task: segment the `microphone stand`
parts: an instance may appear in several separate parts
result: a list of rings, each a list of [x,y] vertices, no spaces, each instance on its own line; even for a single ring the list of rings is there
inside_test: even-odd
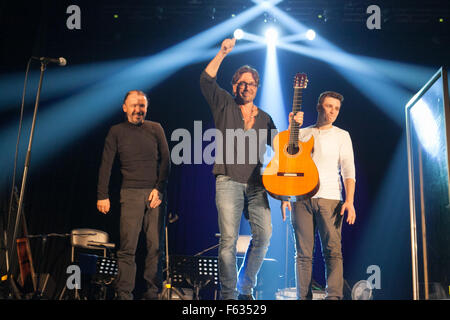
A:
[[[165,246],[166,278],[164,287],[160,294],[160,300],[172,300],[172,291],[176,293],[181,300],[185,300],[184,296],[176,288],[172,286],[172,281],[170,261],[168,245],[168,224],[176,222],[179,218],[176,213],[174,217],[171,212],[169,213],[165,227]]]
[[[23,204],[28,172],[29,170],[31,154],[31,150],[34,134],[36,120],[39,103],[42,85],[43,81],[44,71],[46,70],[46,66],[48,62],[43,60],[41,63],[40,72],[40,76],[37,94],[35,103],[34,112],[32,120],[32,124],[30,132],[29,142],[26,156],[23,174],[21,187],[15,224],[14,229],[13,236],[11,240],[9,253],[11,254],[13,252],[14,245],[16,241],[19,224],[21,217]],[[8,273],[8,279],[12,280],[11,277],[11,268],[9,268]],[[10,256],[8,261],[12,261]]]

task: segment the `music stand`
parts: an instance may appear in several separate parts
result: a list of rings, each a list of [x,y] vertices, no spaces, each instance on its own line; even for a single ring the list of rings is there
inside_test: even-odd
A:
[[[218,257],[198,256],[172,256],[171,262],[173,277],[173,284],[179,287],[184,287],[188,286],[194,288],[194,300],[200,300],[200,296],[199,294],[200,290],[211,283],[217,289],[219,283],[218,272]]]

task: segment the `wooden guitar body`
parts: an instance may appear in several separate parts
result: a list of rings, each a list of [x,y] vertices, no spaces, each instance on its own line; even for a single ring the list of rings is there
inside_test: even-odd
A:
[[[311,157],[311,153],[314,146],[314,137],[312,137],[306,142],[298,142],[298,150],[295,154],[290,154],[289,149],[289,141],[290,131],[286,130],[281,132],[274,138],[273,145],[275,152],[274,156],[265,169],[262,177],[264,186],[271,196],[280,200],[293,201],[300,200],[311,197],[319,190],[319,176],[317,168]]]
[[[292,120],[289,129],[281,132],[275,137],[272,145],[275,152],[275,155],[263,172],[262,180],[264,186],[270,195],[275,198],[286,201],[295,201],[300,200],[314,196],[317,192],[319,188],[319,176],[317,168],[311,156],[314,145],[314,138],[313,136],[306,142],[299,141],[299,124]],[[306,88],[308,80],[306,74],[296,73],[294,80],[294,92],[292,113],[295,114],[301,110],[302,98],[302,89]]]

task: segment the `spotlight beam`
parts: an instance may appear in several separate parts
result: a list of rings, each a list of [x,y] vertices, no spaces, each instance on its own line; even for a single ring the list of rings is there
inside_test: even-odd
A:
[[[287,117],[284,105],[283,97],[283,93],[281,88],[277,57],[276,52],[276,48],[268,45],[265,65],[263,82],[260,106],[271,115],[278,129],[279,128],[287,128]]]
[[[340,66],[370,76],[374,77],[378,76],[372,69],[368,68],[366,64],[360,62],[347,54],[340,52],[333,52],[331,55],[329,50],[318,49],[290,43],[282,42],[280,41],[278,44],[278,48],[282,49],[314,58],[336,66]]]
[[[283,98],[286,93],[282,88],[280,77],[279,66],[276,46],[263,44],[267,49],[262,83],[260,99],[257,103],[262,109],[270,114],[279,131],[281,131],[288,127],[288,117]],[[280,232],[272,237],[270,250],[268,254],[281,262],[285,256],[286,248],[285,238]],[[281,220],[280,207],[280,201],[269,196],[269,205],[272,211],[273,221],[272,221],[274,229],[281,231],[286,228],[287,224]],[[272,158],[274,153],[271,148],[267,148],[264,158],[264,167]],[[287,270],[286,268],[282,269],[279,270]]]
[[[416,92],[433,76],[436,71],[435,69],[429,67],[401,62],[388,60],[365,56],[354,56],[359,60],[368,65],[372,65],[378,72],[414,92]]]
[[[279,39],[279,42],[282,43],[289,43],[298,41],[302,41],[307,40],[306,33],[298,33],[300,34],[296,34],[285,36]]]
[[[311,57],[349,70],[354,71],[366,76],[378,79],[380,82],[387,78],[401,86],[411,90],[416,91],[421,88],[422,84],[427,81],[436,71],[429,67],[398,62],[365,56],[355,55],[350,55],[344,52],[332,52],[331,55],[329,50],[309,47],[297,44],[290,43],[291,39],[300,38],[300,34],[281,38],[278,43],[278,48]]]
[[[410,93],[397,85],[390,79],[375,71],[366,64],[360,61],[351,55],[340,52],[334,52],[332,53],[328,50],[322,50],[293,44],[279,43],[278,48],[283,49],[323,61],[329,64],[347,79],[350,83],[367,97],[400,126],[404,126],[404,110],[402,105],[396,105],[397,99],[406,100]]]
[[[285,27],[295,34],[301,34],[304,33],[305,35],[309,28],[300,23],[296,20],[275,6],[270,6],[266,9],[279,21],[282,22]]]
[[[268,46],[274,46],[277,44],[278,38],[278,30],[273,27],[269,27],[265,32],[265,40]]]
[[[239,28],[247,22],[255,18],[261,14],[266,10],[262,5],[256,5],[237,15],[233,18],[228,20],[185,41],[180,44],[175,46],[174,49],[186,47],[204,48],[213,45],[217,42],[217,39],[223,39],[233,32],[235,29]]]
[[[69,97],[63,100],[46,107],[38,116],[36,134],[33,153],[34,165],[38,165],[62,147],[72,142],[78,137],[100,122],[111,113],[110,109],[112,105],[118,105],[125,91],[137,88],[151,88],[165,79],[186,65],[204,59],[206,48],[217,43],[217,39],[223,39],[239,27],[264,12],[266,8],[262,5],[256,5],[231,19],[150,57],[133,64],[115,75],[93,85],[78,94]],[[17,128],[15,124],[2,129],[0,133],[0,143],[7,145],[12,148],[9,137],[14,136]],[[3,165],[2,169],[11,170],[13,166],[8,166],[8,152],[4,152],[0,157]],[[52,148],[48,148],[48,141],[52,141]],[[25,124],[30,119],[24,119]],[[47,85],[42,92],[48,89]]]
[[[41,93],[41,102],[54,97],[62,96],[70,92],[93,84],[103,79],[111,77],[128,66],[137,62],[138,58],[127,59],[108,62],[92,63],[73,66],[69,65],[64,68],[48,68],[45,75],[43,89]],[[25,74],[19,73],[14,73],[0,76],[0,88],[2,88],[2,93],[0,96],[0,104],[2,111],[18,107],[22,92],[24,79]],[[27,92],[25,99],[26,104],[34,102],[40,72],[32,69],[28,75]]]
[[[234,48],[228,55],[235,55],[241,53],[259,49],[263,48],[267,45],[266,44],[262,42],[256,42],[252,43],[249,43],[236,45]],[[207,51],[198,56],[193,62],[196,63],[212,59],[217,53],[219,49],[220,48],[215,48]]]
[[[122,70],[127,63],[133,65],[138,61],[138,58],[134,58],[111,63],[98,63],[94,66],[90,65],[74,66],[67,67],[62,70],[48,70],[44,80],[45,81],[41,97],[42,101],[49,99],[57,95],[63,95],[72,90],[98,82],[100,79],[111,78],[117,71]],[[237,28],[261,14],[265,9],[263,5],[256,5],[222,23],[162,52],[161,54],[168,54],[172,52],[192,50],[194,48],[207,48],[216,43],[217,39],[223,39],[233,30]],[[16,106],[20,100],[21,90],[23,83],[24,76],[20,74],[14,74],[0,77],[0,87],[7,93],[0,95],[0,105],[12,108]],[[28,92],[36,91],[36,83],[39,76],[39,72],[32,72],[29,77]],[[26,103],[32,102],[34,97],[26,96]],[[186,59],[186,65],[190,60]],[[51,82],[51,86],[45,84]],[[66,79],[72,79],[68,82]]]
[[[247,40],[253,42],[264,44],[266,44],[266,39],[264,37],[254,34],[246,32],[245,31],[242,39]]]
[[[312,48],[307,49],[296,45],[283,43],[277,45],[284,49],[291,50],[295,52],[313,57],[328,63],[340,73],[385,113],[395,121],[399,126],[403,126],[404,120],[404,114],[403,106],[396,104],[397,100],[410,96],[410,93],[397,86],[389,79],[383,76],[364,62],[359,60],[352,55],[347,53],[327,40],[317,35],[315,41],[311,42]],[[272,6],[266,9],[288,28],[295,33],[305,32],[309,29],[276,7]],[[393,95],[397,99],[392,99]],[[359,71],[355,75],[355,71]]]
[[[260,5],[264,8],[272,7],[275,6],[281,2],[283,1],[281,0],[252,0],[253,3]]]

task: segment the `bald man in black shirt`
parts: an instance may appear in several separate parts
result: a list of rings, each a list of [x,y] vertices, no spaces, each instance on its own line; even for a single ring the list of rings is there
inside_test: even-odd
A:
[[[112,165],[117,154],[119,158],[122,181],[120,196],[121,209],[120,226],[120,248],[117,253],[119,269],[119,275],[116,287],[118,299],[129,300],[133,299],[136,271],[135,254],[138,242],[140,231],[143,230],[146,236],[147,250],[144,275],[147,285],[147,290],[144,295],[144,299],[157,299],[162,286],[162,255],[163,243],[162,239],[164,224],[165,205],[163,199],[168,179],[170,167],[170,161],[168,145],[163,129],[159,123],[145,120],[148,104],[148,99],[143,91],[133,90],[126,94],[123,104],[123,110],[126,114],[126,121],[111,127],[106,138],[99,173],[97,197],[97,207],[99,211],[105,214],[110,211],[110,203],[108,189]]]

